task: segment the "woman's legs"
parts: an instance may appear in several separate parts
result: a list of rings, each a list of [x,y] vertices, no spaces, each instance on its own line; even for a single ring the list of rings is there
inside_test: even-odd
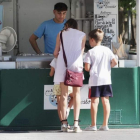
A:
[[[108,125],[108,121],[110,113],[110,106],[109,97],[101,97],[102,103],[103,104],[104,116],[103,126],[107,126]]]
[[[81,101],[80,94],[80,87],[73,87],[73,99],[74,113],[74,120],[79,120],[80,108]],[[74,126],[77,126],[78,125],[78,121],[74,121]]]
[[[67,119],[66,112],[67,108],[67,104],[68,90],[68,86],[65,86],[64,83],[60,83],[61,89],[61,95],[60,100],[61,110],[62,116],[62,120],[66,120]],[[67,122],[68,121],[63,121],[63,124],[66,124]]]
[[[99,101],[99,97],[92,97],[91,100],[91,119],[92,121],[91,126],[96,126],[96,121],[98,108]]]
[[[57,95],[57,107],[58,115],[61,122],[62,120],[62,115],[61,110],[60,97],[61,96]]]

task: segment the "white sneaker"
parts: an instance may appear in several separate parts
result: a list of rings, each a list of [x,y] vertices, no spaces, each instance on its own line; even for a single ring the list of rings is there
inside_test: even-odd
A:
[[[79,125],[78,126],[74,126],[73,132],[78,133],[78,132],[82,132],[82,131]]]
[[[101,126],[99,129],[99,130],[104,131],[108,131],[109,130],[108,126]]]
[[[86,127],[85,130],[86,131],[97,131],[97,127],[95,126],[88,126],[90,127]]]

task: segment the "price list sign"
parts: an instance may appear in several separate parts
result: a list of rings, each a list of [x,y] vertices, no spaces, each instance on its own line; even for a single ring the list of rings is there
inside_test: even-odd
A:
[[[103,30],[105,34],[104,37],[103,42],[102,40],[102,45],[109,47],[111,50],[111,41],[115,42],[117,41],[118,31],[118,0],[94,0],[94,29],[97,29],[98,28]]]

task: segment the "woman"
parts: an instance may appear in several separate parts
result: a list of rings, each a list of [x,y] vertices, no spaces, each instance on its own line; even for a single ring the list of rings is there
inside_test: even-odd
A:
[[[83,70],[83,60],[82,56],[84,51],[86,39],[86,37],[85,33],[81,32],[82,31],[77,30],[77,24],[76,20],[72,19],[70,19],[65,23],[65,27],[63,31],[62,32],[63,43],[66,56],[67,60],[68,69],[74,72],[82,72]],[[57,57],[58,57],[57,62],[57,70],[55,71],[54,82],[60,82],[61,88],[61,99],[60,97],[62,116],[63,122],[62,129],[63,131],[67,131],[67,118],[66,114],[67,104],[68,90],[68,86],[64,85],[64,81],[66,72],[66,68],[63,57],[63,52],[61,43],[60,38],[60,33],[59,33],[56,40],[56,47],[54,52],[54,56]],[[80,110],[80,87],[73,87],[73,97],[74,115],[74,132],[80,132],[81,130],[78,123]]]

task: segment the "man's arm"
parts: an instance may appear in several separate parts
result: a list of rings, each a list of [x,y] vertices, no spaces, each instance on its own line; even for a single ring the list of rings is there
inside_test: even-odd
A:
[[[85,70],[89,72],[90,70],[90,64],[89,63],[85,63]]]
[[[112,68],[118,64],[116,63],[118,63],[116,59],[115,58],[111,60],[111,66]]]
[[[35,35],[33,33],[29,39],[29,41],[32,47],[37,54],[41,54],[42,53],[39,48],[36,40],[39,38]]]

